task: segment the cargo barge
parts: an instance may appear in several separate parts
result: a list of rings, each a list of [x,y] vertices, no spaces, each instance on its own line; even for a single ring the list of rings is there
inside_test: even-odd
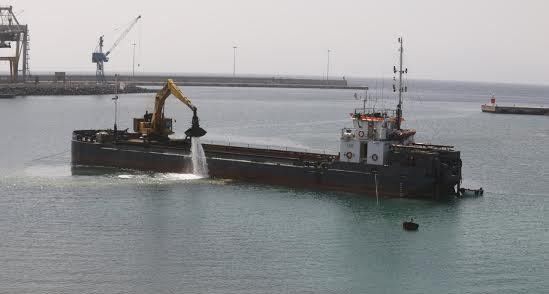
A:
[[[354,192],[372,196],[438,199],[456,195],[461,183],[461,164],[460,153],[451,146],[414,143],[415,130],[402,128],[402,94],[407,88],[402,82],[402,75],[408,71],[402,68],[402,40],[399,38],[401,58],[399,69],[394,66],[394,71],[399,77],[395,90],[399,96],[399,102],[396,109],[358,108],[348,115],[354,126],[341,129],[339,134],[340,148],[338,154],[328,154],[232,146],[221,144],[202,144],[209,177],[288,186]],[[153,171],[191,173],[196,166],[192,159],[198,155],[191,151],[198,138],[207,133],[199,126],[196,107],[177,88],[171,80],[157,95],[154,111],[134,120],[134,132],[111,130],[75,130],[72,136],[71,151],[72,165],[108,166]],[[192,126],[185,133],[187,137],[183,139],[170,139],[171,129],[171,120],[163,115],[164,101],[171,93],[193,110]]]
[[[401,197],[438,199],[444,196],[454,196],[459,186],[461,178],[461,166],[460,153],[449,146],[410,143],[400,144],[386,141],[359,139],[360,130],[346,129],[343,134],[342,143],[345,152],[337,154],[325,154],[207,144],[203,145],[210,177],[306,188],[335,190],[368,194],[374,196]],[[99,139],[103,130],[81,130],[73,132],[72,147],[72,164],[88,166],[110,166],[140,170],[164,172],[193,173],[193,167],[190,141],[184,139],[167,145],[151,142],[146,144],[140,139],[131,139],[132,133],[118,133],[119,141],[115,142],[104,138]]]
[[[513,114],[538,115],[549,115],[549,108],[537,107],[528,107],[506,106],[501,106],[497,105],[495,97],[491,97],[490,104],[485,104],[481,105],[481,111],[490,113]]]

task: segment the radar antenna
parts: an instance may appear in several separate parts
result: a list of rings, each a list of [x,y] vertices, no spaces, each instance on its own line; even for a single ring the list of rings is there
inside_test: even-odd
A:
[[[399,131],[401,129],[402,111],[402,93],[407,92],[407,86],[403,86],[402,82],[402,78],[403,74],[407,74],[408,72],[407,68],[403,69],[403,38],[399,36],[398,41],[400,45],[399,52],[399,70],[395,65],[393,68],[394,75],[398,73],[399,77],[398,82],[398,93],[399,101],[397,106],[396,115],[396,127]],[[393,84],[393,91],[396,92],[396,86],[397,85]],[[396,77],[393,77],[393,81],[396,82]]]

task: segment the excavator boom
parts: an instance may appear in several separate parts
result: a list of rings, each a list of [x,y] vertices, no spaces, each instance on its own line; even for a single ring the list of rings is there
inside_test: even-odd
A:
[[[138,132],[144,134],[160,137],[167,137],[167,135],[172,133],[171,128],[166,128],[164,115],[163,111],[166,99],[171,95],[172,95],[182,102],[193,111],[192,126],[184,133],[189,137],[203,137],[207,132],[199,126],[199,120],[197,114],[197,107],[193,105],[190,99],[186,97],[173,81],[172,79],[168,79],[164,87],[155,95],[155,104],[153,113],[151,114],[146,113],[144,120],[139,122]]]
[[[186,97],[173,81],[172,79],[168,79],[166,83],[162,89],[156,94],[155,101],[155,109],[153,115],[153,121],[154,123],[155,114],[161,114],[166,100],[170,95],[173,95],[186,105],[192,110],[194,111],[196,108],[192,103],[188,97]]]

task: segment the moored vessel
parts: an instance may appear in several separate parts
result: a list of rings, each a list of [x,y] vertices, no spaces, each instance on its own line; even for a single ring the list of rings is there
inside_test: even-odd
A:
[[[392,69],[398,77],[398,85],[394,85],[394,91],[398,92],[399,100],[396,109],[368,107],[356,108],[349,116],[353,126],[341,129],[339,136],[339,154],[333,154],[231,146],[224,144],[202,144],[210,177],[289,186],[354,192],[373,196],[436,199],[453,196],[460,187],[461,177],[461,164],[460,153],[451,146],[416,143],[414,139],[415,129],[403,129],[402,96],[407,89],[401,77],[408,72],[402,65],[403,44],[400,38],[400,64]],[[168,81],[167,85],[156,95],[154,111],[134,120],[134,132],[111,130],[75,130],[72,137],[72,165],[109,166],[165,172],[192,172],[193,167],[191,149],[192,139],[203,136],[206,132],[199,127],[196,107],[177,88],[172,82]],[[170,139],[171,119],[163,117],[164,102],[171,93],[193,110],[192,127],[184,133],[188,136],[183,139]]]

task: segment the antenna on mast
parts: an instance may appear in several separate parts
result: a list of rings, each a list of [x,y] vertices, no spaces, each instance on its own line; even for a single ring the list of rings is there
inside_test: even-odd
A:
[[[118,80],[118,74],[115,74],[115,95],[112,99],[114,102],[115,107],[114,110],[114,129],[113,127],[114,135],[114,140],[116,143],[117,137],[117,125],[118,105],[118,98],[119,100],[118,93],[118,89],[119,85]]]
[[[354,96],[355,100],[362,100],[363,102],[363,112],[366,113],[366,104],[368,100],[368,87],[366,87],[364,95],[365,96],[359,95],[355,91]]]
[[[402,81],[402,76],[408,72],[407,68],[403,69],[403,38],[399,36],[398,41],[400,45],[399,52],[399,66],[398,71],[396,66],[393,67],[393,73],[396,74],[398,73],[399,78],[398,81],[398,93],[399,101],[397,106],[396,115],[396,127],[399,131],[401,129],[402,111],[402,93],[407,91],[407,86],[403,86]],[[397,85],[393,84],[393,91],[396,92],[397,90],[396,86]],[[396,77],[393,77],[393,81],[397,82],[396,81]]]

